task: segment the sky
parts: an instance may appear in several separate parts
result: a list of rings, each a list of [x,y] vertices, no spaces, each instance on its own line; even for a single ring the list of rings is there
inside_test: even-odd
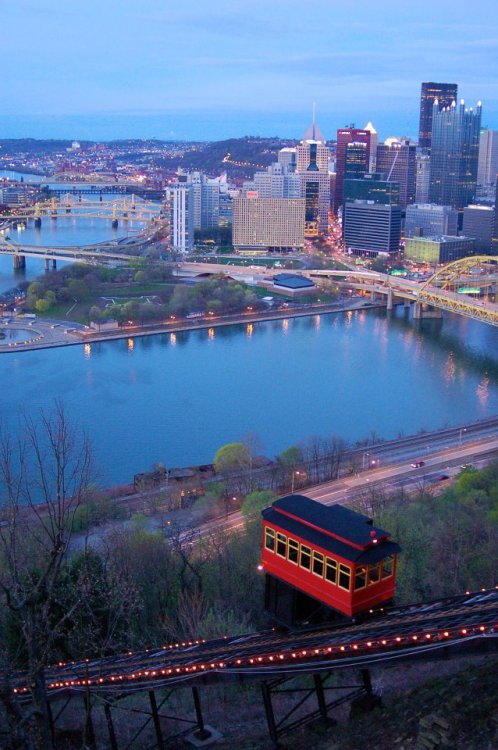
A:
[[[301,138],[311,119],[312,107],[316,101],[317,120],[327,140],[335,137],[336,129],[353,123],[361,128],[371,119],[382,139],[392,135],[417,137],[421,81],[457,82],[468,107],[483,101],[483,125],[498,130],[498,3],[494,0],[418,0],[414,3],[386,0],[125,0],[0,0],[2,75],[0,114],[0,138],[30,137],[105,140],[130,137],[181,140],[210,140],[251,135]]]

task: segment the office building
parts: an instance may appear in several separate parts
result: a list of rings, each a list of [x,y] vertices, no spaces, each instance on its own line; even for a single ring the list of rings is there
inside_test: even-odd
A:
[[[441,206],[433,204],[414,204],[407,207],[406,211],[405,226],[405,237],[436,237],[446,235],[456,236],[458,228],[458,212],[452,206]]]
[[[278,162],[288,173],[296,171],[296,147],[285,147],[280,149],[278,153]]]
[[[466,108],[463,99],[458,106],[454,103],[440,111],[436,100],[433,106],[430,184],[429,189],[429,202],[441,205],[450,205],[458,209],[462,209],[474,201],[476,191],[480,128],[481,120],[481,105],[479,101],[475,111],[471,108]]]
[[[368,148],[366,143],[357,141],[352,142],[347,144],[346,149],[345,166],[344,179],[352,179],[359,178],[368,172],[369,166]]]
[[[429,238],[421,237],[415,237],[407,238],[405,244],[405,259],[437,265],[454,261],[475,254],[475,243],[472,238],[451,236]]]
[[[432,127],[432,122],[434,109],[433,104],[437,100],[439,109],[450,106],[457,98],[457,92],[458,88],[457,84],[451,83],[445,83],[425,82],[421,84],[420,111],[419,138],[419,147],[425,149],[430,153],[431,149]]]
[[[370,120],[365,127],[364,130],[370,132],[370,156],[368,172],[372,173],[376,171],[376,156],[377,148],[379,140],[377,131]]]
[[[359,200],[363,200],[386,205],[399,205],[399,184],[394,181],[387,180],[384,174],[378,173],[368,173],[357,179],[345,179],[344,184],[344,203]]]
[[[192,250],[194,242],[194,197],[192,185],[188,184],[185,176],[180,176],[177,182],[170,185],[170,214],[171,236],[171,246],[174,252],[179,253],[186,253]]]
[[[192,188],[193,214],[193,226],[194,230],[203,230],[218,227],[219,221],[220,186],[222,182],[223,178],[211,178],[199,171],[194,171],[189,173],[179,170],[178,179],[180,179]]]
[[[498,179],[495,190],[495,212],[493,233],[492,240],[492,255],[498,255]]]
[[[482,188],[494,188],[496,182],[498,170],[498,131],[492,130],[482,129],[480,133],[477,182]]]
[[[233,244],[237,250],[273,250],[284,251],[303,248],[304,244],[305,212],[305,199],[261,198],[256,196],[234,197],[233,206]]]
[[[343,196],[344,182],[346,171],[346,166],[347,146],[353,142],[360,143],[365,143],[367,147],[365,155],[368,165],[370,161],[370,150],[371,134],[369,130],[358,129],[353,126],[337,130],[336,157],[336,173],[335,190],[333,204],[334,210],[337,214],[338,209],[343,203]]]
[[[426,154],[420,152],[416,154],[416,204],[424,204],[428,203],[429,197],[430,173],[430,157]]]
[[[389,139],[383,144],[378,146],[376,159],[377,171],[386,174],[388,180],[393,180],[399,184],[399,204],[402,210],[405,210],[408,205],[415,203],[416,197],[416,146],[410,143],[408,139],[396,140],[398,139]]]
[[[357,200],[345,203],[344,208],[344,241],[347,251],[354,255],[367,255],[373,258],[380,253],[394,255],[399,251],[401,228],[401,212],[398,206],[379,204],[368,201]]]
[[[256,172],[252,180],[244,182],[242,189],[243,194],[249,192],[257,192],[259,197],[264,198],[301,198],[301,181],[299,175],[292,171],[288,172],[286,167],[279,163],[274,163],[268,167],[266,171],[262,172]]]
[[[470,205],[465,208],[463,214],[463,224],[462,231],[465,236],[474,238],[476,251],[486,254],[491,251],[495,217],[495,209],[489,206],[477,205]]]
[[[314,120],[307,130],[302,141],[296,148],[296,171],[300,179],[300,194],[305,203],[305,236],[312,237],[328,231],[328,214],[330,206],[330,178],[328,169],[330,154],[329,150],[326,146],[324,138]]]

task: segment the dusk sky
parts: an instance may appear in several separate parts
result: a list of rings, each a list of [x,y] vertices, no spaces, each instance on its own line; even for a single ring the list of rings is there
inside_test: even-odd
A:
[[[371,119],[382,138],[392,135],[418,136],[419,95],[421,81],[457,82],[468,107],[483,101],[483,125],[498,130],[498,5],[495,0],[420,0],[415,3],[363,0],[191,0],[182,3],[165,0],[0,0],[3,69],[0,137],[57,137],[101,140],[129,137],[207,140],[246,135],[275,135],[300,139],[310,120],[313,101],[317,108],[317,119],[327,139],[334,138],[336,129],[352,122],[361,128]]]

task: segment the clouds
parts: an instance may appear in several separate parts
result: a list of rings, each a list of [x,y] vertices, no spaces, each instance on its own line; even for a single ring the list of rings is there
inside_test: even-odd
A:
[[[3,22],[3,57],[9,73],[4,80],[4,112],[13,116],[29,114],[79,115],[126,111],[178,113],[223,111],[224,122],[230,121],[231,113],[306,113],[314,99],[333,129],[346,121],[387,118],[389,111],[416,131],[420,82],[424,80],[450,80],[459,82],[461,94],[471,103],[482,97],[485,113],[495,113],[498,107],[498,13],[493,2],[478,0],[471,9],[463,0],[431,2],[420,0],[415,7],[385,0],[378,4],[365,0],[343,3],[332,0],[314,0],[313,4],[292,0],[230,0],[192,0],[181,7],[170,0],[151,0],[141,5],[134,0],[53,0],[0,2]]]

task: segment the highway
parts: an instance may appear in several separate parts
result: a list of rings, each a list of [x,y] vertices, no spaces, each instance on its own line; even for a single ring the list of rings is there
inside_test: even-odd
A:
[[[345,503],[357,505],[362,512],[371,513],[376,492],[390,497],[397,490],[403,489],[405,493],[412,494],[425,488],[444,485],[447,480],[438,477],[452,477],[460,472],[462,464],[471,464],[479,468],[498,456],[498,433],[495,426],[494,435],[455,446],[433,451],[424,457],[424,466],[415,469],[412,465],[417,459],[413,457],[396,462],[392,462],[357,474],[309,487],[296,488],[295,493],[305,495],[326,505]],[[243,528],[246,519],[239,510],[219,519],[215,519],[192,530],[185,531],[182,537],[192,542],[220,531],[235,531]]]

